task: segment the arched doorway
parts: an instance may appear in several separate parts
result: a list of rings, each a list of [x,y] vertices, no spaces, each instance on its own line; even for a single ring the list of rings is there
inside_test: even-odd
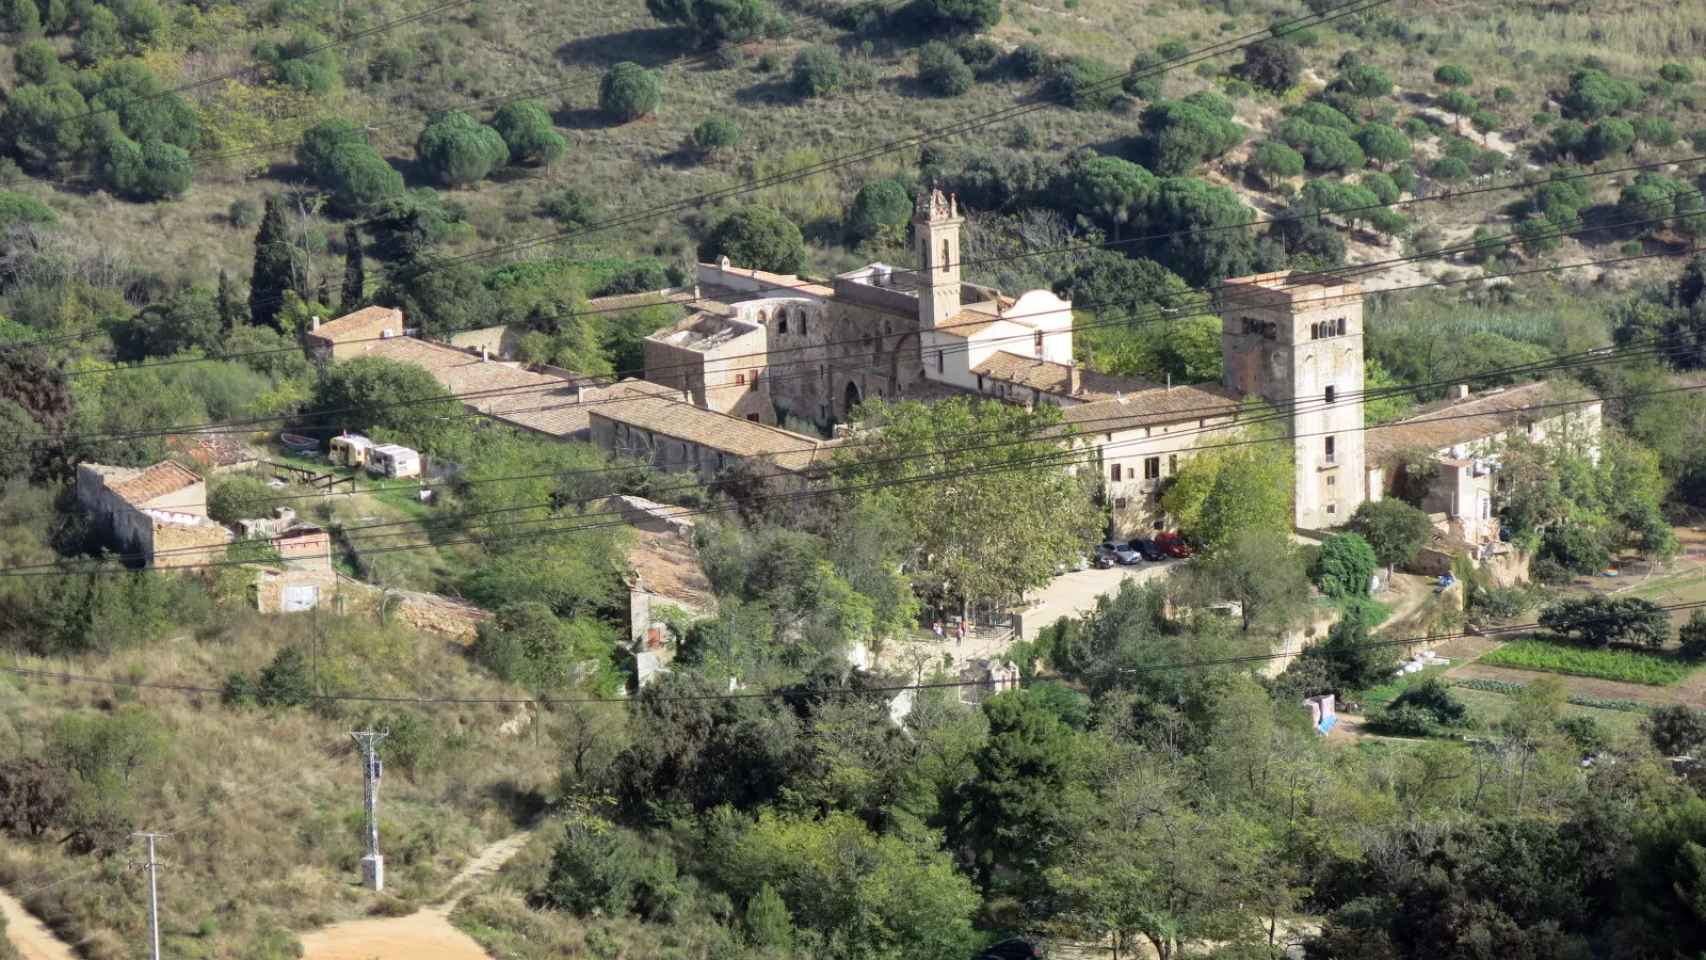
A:
[[[844,398],[845,403],[844,412],[849,413],[857,407],[861,401],[861,396],[857,385],[850,380],[846,386]]]

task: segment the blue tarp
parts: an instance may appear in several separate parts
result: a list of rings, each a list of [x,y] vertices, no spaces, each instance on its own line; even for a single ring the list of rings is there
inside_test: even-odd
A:
[[[1318,731],[1325,735],[1336,724],[1337,720],[1336,715],[1323,718],[1317,727]]]

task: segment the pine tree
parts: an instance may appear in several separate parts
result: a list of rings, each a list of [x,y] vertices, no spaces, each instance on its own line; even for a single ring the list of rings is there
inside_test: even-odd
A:
[[[235,293],[228,272],[222,268],[219,274],[216,302],[216,307],[222,331],[228,334],[238,325],[239,316]]]
[[[341,295],[340,312],[346,314],[361,308],[365,295],[365,273],[364,258],[360,234],[355,224],[347,226],[345,235],[346,255],[345,270]]]
[[[286,232],[283,199],[275,194],[267,198],[264,216],[256,235],[254,266],[250,283],[250,315],[252,323],[278,328],[277,317],[283,305],[285,293],[293,289],[293,275],[291,251]]]

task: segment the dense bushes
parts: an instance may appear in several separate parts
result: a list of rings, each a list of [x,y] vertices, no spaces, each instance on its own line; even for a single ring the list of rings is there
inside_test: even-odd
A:
[[[904,225],[912,211],[913,203],[904,185],[892,179],[884,179],[867,184],[859,190],[848,213],[848,227],[856,235],[863,238],[874,237],[886,230],[893,231]]]
[[[1584,67],[1572,72],[1569,78],[1569,89],[1562,103],[1566,115],[1577,119],[1593,120],[1619,113],[1637,106],[1644,97],[1636,84],[1610,76],[1602,70]]]
[[[1243,141],[1245,130],[1232,119],[1232,105],[1224,98],[1211,92],[1202,92],[1178,101],[1156,102],[1143,111],[1142,121],[1148,140],[1150,167],[1161,174],[1172,175],[1187,173],[1203,161],[1219,157]]]
[[[1103,110],[1111,106],[1122,92],[1118,79],[1120,72],[1110,64],[1090,56],[1073,56],[1054,63],[1049,71],[1046,83],[1046,92],[1051,99],[1077,110]]]
[[[1378,563],[1374,549],[1357,533],[1344,533],[1327,537],[1322,543],[1315,565],[1314,578],[1321,591],[1331,597],[1359,597],[1368,595],[1370,582]]]
[[[1592,596],[1584,598],[1566,598],[1546,608],[1539,617],[1539,625],[1564,641],[1586,646],[1603,648],[1615,643],[1632,643],[1654,648],[1662,646],[1670,635],[1669,618],[1662,607],[1641,598]]]
[[[658,74],[636,63],[624,61],[614,65],[602,77],[599,90],[599,105],[604,114],[614,122],[626,123],[654,113],[661,101],[661,82]]]
[[[737,124],[728,118],[713,117],[702,122],[694,130],[691,136],[693,147],[703,155],[712,155],[732,148],[740,142],[741,132]]]
[[[1268,38],[1246,47],[1243,61],[1231,70],[1234,74],[1256,87],[1279,94],[1297,83],[1303,71],[1302,56],[1293,43],[1283,38]]]
[[[698,46],[713,46],[727,42],[742,42],[766,36],[779,36],[786,28],[785,20],[764,0],[647,0],[646,7],[653,17],[663,22],[680,24],[686,26]]]
[[[500,135],[508,150],[509,158],[515,161],[530,161],[548,166],[560,158],[567,149],[566,140],[554,130],[549,115],[538,105],[529,101],[515,101],[502,106],[493,117],[492,126]]]
[[[801,50],[794,61],[791,78],[791,87],[797,95],[808,98],[825,96],[841,88],[846,83],[846,72],[840,53],[833,48],[824,46],[813,46]]]
[[[919,81],[932,92],[940,96],[957,96],[969,90],[975,80],[971,68],[954,48],[940,41],[931,41],[920,48],[917,54],[917,73]]]

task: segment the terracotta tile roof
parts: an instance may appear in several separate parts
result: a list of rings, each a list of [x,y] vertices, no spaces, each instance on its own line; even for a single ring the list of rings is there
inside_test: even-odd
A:
[[[1242,398],[1235,392],[1216,384],[1169,387],[1149,385],[1137,391],[1120,394],[1118,398],[1071,405],[1063,409],[1063,420],[1084,433],[1112,433],[1130,429],[1234,415],[1239,411]]]
[[[592,405],[591,415],[735,456],[767,459],[783,469],[798,472],[829,459],[835,448],[835,443],[700,408],[686,402],[648,392],[626,395],[625,401]],[[639,381],[622,381],[615,389],[624,388]]]
[[[675,601],[692,613],[703,615],[714,612],[718,606],[716,597],[691,544],[676,534],[638,531],[626,556],[627,564],[637,579],[636,585],[640,590]]]
[[[786,288],[783,292],[795,292],[828,298],[835,295],[833,288],[812,281],[803,279],[796,275],[772,273],[731,264],[726,273],[727,276],[749,278],[763,285],[776,288]],[[712,270],[718,269],[719,265],[715,263],[699,263],[700,267]]]
[[[379,335],[379,331],[389,326],[398,337],[403,334],[403,314],[396,308],[377,306],[369,306],[321,324],[310,334],[333,343]]]
[[[1135,378],[1119,377],[1088,370],[1081,370],[1079,386],[1075,392],[1070,389],[1071,367],[1066,364],[1027,357],[1004,351],[998,351],[970,371],[975,375],[981,375],[989,379],[1060,396],[1069,396],[1086,401],[1113,399],[1117,396],[1161,388],[1151,382]]]
[[[1466,399],[1446,399],[1417,408],[1406,420],[1367,429],[1365,444],[1369,463],[1391,462],[1406,452],[1418,449],[1435,451],[1489,437],[1527,424],[1562,417],[1581,408],[1570,406],[1552,406],[1538,411],[1525,409],[1536,405],[1556,404],[1582,397],[1578,393],[1565,391],[1551,381],[1541,381],[1472,396]]]
[[[129,476],[108,480],[107,486],[114,494],[133,506],[140,508],[161,497],[174,493],[201,482],[200,477],[178,463],[167,460],[142,469]]]
[[[397,337],[375,342],[365,354],[425,368],[448,392],[458,396],[463,405],[493,418],[529,430],[556,436],[572,435],[588,428],[587,412],[581,408],[577,384],[557,376],[537,373],[503,362],[486,360],[458,349],[409,337]]]

